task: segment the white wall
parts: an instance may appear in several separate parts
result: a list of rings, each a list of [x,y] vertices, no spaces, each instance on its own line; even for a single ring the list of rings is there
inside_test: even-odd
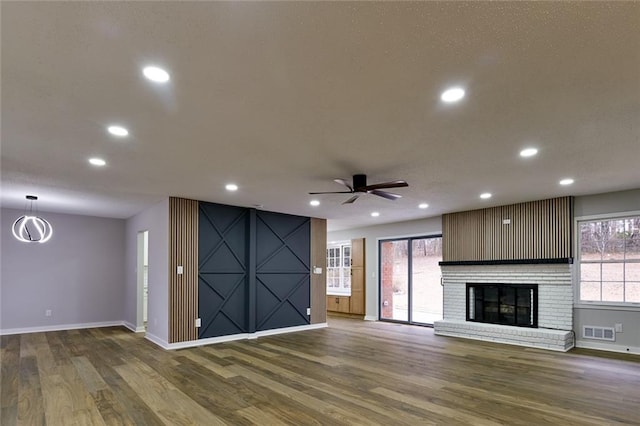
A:
[[[349,240],[355,238],[365,238],[365,258],[366,266],[365,281],[366,303],[365,312],[365,319],[378,319],[379,312],[378,275],[378,240],[399,237],[417,236],[438,235],[442,234],[442,221],[440,216],[431,218],[365,227],[339,231],[328,232],[327,242]]]
[[[147,333],[164,342],[168,341],[168,312],[169,306],[168,295],[169,241],[169,198],[128,219],[126,223],[126,244],[125,283],[126,289],[124,301],[124,321],[138,328],[143,326],[143,320],[142,301],[143,297],[142,288],[138,288],[137,277],[137,233],[148,229],[148,316]]]
[[[578,346],[604,349],[625,352],[631,352],[640,354],[640,303],[637,307],[625,308],[620,308],[582,304],[577,299],[574,308],[574,330],[576,334]],[[605,215],[632,212],[637,215],[640,210],[640,189],[586,196],[575,197],[575,215],[576,219],[598,215]],[[616,323],[623,325],[623,333],[616,333],[616,341],[612,342],[586,339],[582,339],[582,330],[584,326],[614,327]],[[577,253],[573,255],[577,257]]]
[[[19,242],[12,236],[11,227],[14,220],[25,213],[21,210],[2,209],[1,232],[2,240],[0,286],[1,295],[0,332],[31,331],[42,329],[62,329],[100,323],[121,322],[123,317],[124,281],[124,260],[125,220],[114,219],[43,212],[39,214],[51,223],[53,230],[53,238],[44,244]],[[45,316],[46,309],[53,311],[50,317]]]

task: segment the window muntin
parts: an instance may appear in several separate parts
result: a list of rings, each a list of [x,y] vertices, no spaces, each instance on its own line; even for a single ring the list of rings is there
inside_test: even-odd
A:
[[[327,293],[335,295],[350,295],[351,291],[351,248],[350,243],[341,243],[327,247]]]
[[[633,216],[620,218],[583,221],[578,222],[579,266],[579,298],[580,302],[615,304],[625,304],[640,303],[640,216]]]

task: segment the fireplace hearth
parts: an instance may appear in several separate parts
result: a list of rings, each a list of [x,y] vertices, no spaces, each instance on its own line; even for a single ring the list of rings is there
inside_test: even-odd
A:
[[[473,283],[467,283],[466,288],[467,321],[523,327],[538,328],[538,284]]]

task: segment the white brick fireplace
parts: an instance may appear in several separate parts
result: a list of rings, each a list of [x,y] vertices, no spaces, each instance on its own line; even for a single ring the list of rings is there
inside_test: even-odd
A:
[[[434,323],[435,334],[483,340],[562,351],[567,351],[575,345],[572,332],[573,312],[572,265],[567,263],[561,264],[510,264],[442,265],[442,271],[444,290],[444,311],[443,320]],[[538,284],[538,328],[519,327],[466,321],[466,283],[533,284]]]

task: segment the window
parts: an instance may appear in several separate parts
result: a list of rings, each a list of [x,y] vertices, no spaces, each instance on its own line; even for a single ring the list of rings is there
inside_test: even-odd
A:
[[[579,299],[583,302],[597,302],[615,304],[623,304],[640,303],[640,216],[633,216],[620,218],[583,221],[578,221],[579,271]]]
[[[331,294],[350,295],[351,291],[350,287],[351,279],[351,248],[350,243],[339,243],[334,245],[329,246],[327,250],[327,293]]]

